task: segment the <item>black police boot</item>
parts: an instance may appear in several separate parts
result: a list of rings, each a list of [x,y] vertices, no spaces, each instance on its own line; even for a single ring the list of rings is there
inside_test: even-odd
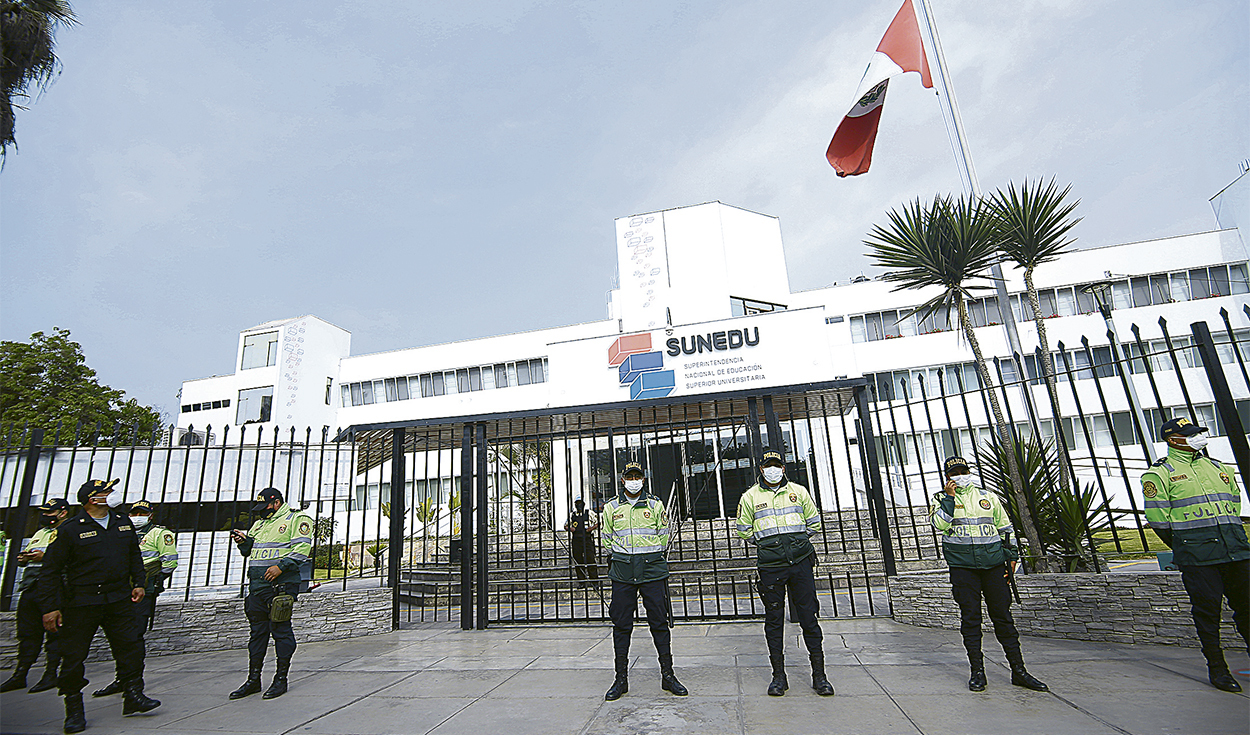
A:
[[[250,664],[248,677],[244,684],[229,694],[229,700],[236,700],[258,693],[262,690],[262,668],[263,662]]]
[[[1011,681],[1012,685],[1023,687],[1035,691],[1044,692],[1049,691],[1048,686],[1029,673],[1025,668],[1023,662],[1011,663],[1011,670],[1012,674]]]
[[[985,690],[987,685],[987,680],[985,671],[983,665],[973,665],[971,669],[971,675],[968,684],[969,691],[980,692]]]
[[[146,696],[143,690],[144,686],[141,680],[126,685],[123,691],[123,707],[122,712],[123,716],[131,716],[148,712],[160,706],[161,702]]]
[[[670,692],[676,696],[687,696],[689,692],[687,688],[681,684],[675,675],[673,668],[673,662],[671,652],[667,652],[659,654],[659,660],[662,682],[662,689]]]
[[[273,680],[270,686],[261,697],[266,700],[279,697],[286,693],[288,689],[288,676],[290,664],[290,660],[278,659],[277,664],[277,669]]]
[[[11,676],[0,685],[0,692],[8,692],[26,687],[26,678],[30,667],[19,665]]]
[[[825,670],[824,659],[823,653],[809,654],[812,667],[812,687],[820,696],[833,696],[835,692],[834,688],[827,678]]]
[[[81,692],[72,693],[64,696],[66,716],[63,727],[64,733],[77,733],[86,730],[86,721],[83,700]]]
[[[1242,691],[1242,687],[1231,674],[1226,665],[1221,669],[1209,667],[1209,681],[1215,687],[1223,691],[1235,693]]]
[[[44,674],[38,682],[27,691],[30,693],[36,693],[52,689],[56,686],[58,678],[58,671],[60,660],[60,656],[49,656]]]
[[[626,673],[617,672],[615,676],[614,682],[604,695],[605,701],[615,701],[628,692],[628,682]]]
[[[788,683],[784,669],[784,658],[782,654],[770,655],[770,661],[772,665],[773,678],[767,690],[768,696],[784,696],[785,692],[788,688]]]
[[[114,679],[111,683],[102,688],[97,690],[92,693],[92,697],[101,697],[108,696],[120,693],[124,691],[124,687],[118,679]]]

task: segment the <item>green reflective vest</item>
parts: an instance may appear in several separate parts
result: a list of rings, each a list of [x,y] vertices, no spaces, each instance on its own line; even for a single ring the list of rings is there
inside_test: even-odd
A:
[[[1169,447],[1168,455],[1154,464],[1141,478],[1147,520],[1152,527],[1162,532],[1170,532],[1174,563],[1178,565],[1198,566],[1250,559],[1250,546],[1240,518],[1240,491],[1234,472],[1220,463],[1192,452]]]
[[[755,545],[757,550],[757,565],[762,568],[778,568],[792,565],[816,553],[809,538],[821,529],[821,517],[806,487],[784,480],[777,488],[765,488],[756,483],[740,497],[737,515],[737,532],[739,537]]]
[[[48,547],[56,538],[56,528],[39,528],[32,536],[25,546],[22,551],[46,551]],[[24,565],[24,569],[19,586],[19,592],[23,591],[32,586],[38,578],[39,571],[42,566],[42,562],[31,562]]]
[[[1011,539],[1012,525],[996,493],[974,486],[966,488],[957,487],[953,497],[944,492],[936,493],[931,500],[930,522],[942,535],[944,557],[950,567],[985,569],[1018,559],[1018,553]]]
[[[171,575],[178,565],[179,557],[174,534],[169,530],[159,526],[153,525],[143,536],[140,542],[140,551],[145,569],[149,582],[154,581],[154,575],[159,572]]]
[[[669,574],[664,556],[669,540],[667,517],[663,503],[659,499],[645,494],[632,504],[622,494],[606,503],[603,510],[602,537],[612,555],[607,575],[614,581],[636,584],[668,578]]]
[[[309,561],[311,552],[312,519],[308,515],[294,510],[285,503],[269,518],[256,521],[249,530],[247,540],[239,545],[241,553],[248,558],[247,573],[250,589],[255,590],[270,584],[300,583],[300,566]],[[283,571],[275,580],[267,581],[263,577],[268,568],[276,565]]]

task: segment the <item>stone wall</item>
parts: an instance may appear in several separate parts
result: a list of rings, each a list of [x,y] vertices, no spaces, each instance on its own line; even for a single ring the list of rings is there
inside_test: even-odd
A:
[[[1047,574],[1020,575],[1016,580],[1021,602],[1012,604],[1013,617],[1021,633],[1027,635],[1095,641],[1162,644],[1198,647],[1189,601],[1178,572],[1147,571],[1123,573]],[[920,626],[959,629],[959,611],[952,597],[948,572],[902,574],[888,579],[894,619],[899,622]],[[1222,636],[1226,647],[1244,647],[1232,624],[1231,611],[1225,602]],[[988,614],[983,613],[986,636],[991,636]]]
[[[249,626],[243,611],[243,599],[181,601],[171,593],[159,598],[154,627],[145,636],[148,655],[157,655],[246,648]],[[391,632],[391,589],[382,587],[374,588],[310,592],[299,596],[292,619],[297,639],[300,643],[347,638]],[[15,613],[0,613],[0,667],[10,668],[16,659]],[[111,659],[102,631],[95,638],[88,660]]]

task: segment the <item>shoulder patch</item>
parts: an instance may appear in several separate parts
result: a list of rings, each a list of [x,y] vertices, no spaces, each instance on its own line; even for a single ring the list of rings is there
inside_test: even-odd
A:
[[[174,544],[174,538],[173,534],[169,532],[165,532],[163,539],[165,544],[172,545]]]
[[[299,525],[299,533],[302,535],[308,535],[311,531],[311,521],[304,519]]]
[[[1143,495],[1147,498],[1155,498],[1158,494],[1158,490],[1155,484],[1149,480],[1143,483]]]
[[[788,495],[789,499],[792,503],[798,501],[798,497],[796,493],[792,492]]]
[[[989,500],[984,498],[979,501],[979,505],[984,509],[988,510],[992,507]]]

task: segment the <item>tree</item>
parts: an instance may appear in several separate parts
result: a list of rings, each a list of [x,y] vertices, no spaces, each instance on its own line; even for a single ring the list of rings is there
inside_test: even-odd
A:
[[[25,109],[13,101],[18,98],[29,99],[30,88],[45,89],[59,72],[60,64],[55,54],[55,33],[58,26],[71,26],[77,23],[73,10],[65,0],[4,0],[0,5],[0,82],[3,91],[0,97],[0,160],[4,159],[10,146],[16,148],[15,133],[15,109]]]
[[[332,539],[337,520],[328,516],[315,519],[312,532],[312,536],[314,540],[320,543],[327,543]]]
[[[1080,201],[1064,202],[1071,186],[1059,192],[1053,179],[1045,185],[1038,179],[1031,183],[1026,179],[1019,190],[1011,183],[1006,192],[1000,189],[992,197],[990,204],[996,223],[998,248],[1004,257],[1023,269],[1025,283],[1038,336],[1043,375],[1050,396],[1056,427],[1061,424],[1055,368],[1049,347],[1045,323],[1033,277],[1036,266],[1057,259],[1074,241],[1067,234],[1080,220],[1071,216]],[[1059,452],[1059,482],[1065,492],[1071,492],[1069,458],[1066,452]]]
[[[970,281],[990,278],[985,274],[998,256],[995,241],[995,223],[986,204],[974,197],[938,197],[927,207],[918,200],[888,214],[889,226],[876,225],[865,242],[871,249],[868,255],[889,270],[882,276],[884,280],[901,284],[893,290],[935,287],[941,290],[938,294],[911,312],[922,319],[938,314],[948,315],[954,309],[973,354],[991,407],[1000,441],[1007,446],[1014,446],[1011,428],[1006,421],[968,312],[967,303],[973,289],[989,290],[989,285],[969,285]],[[1022,479],[1013,453],[1009,453],[1011,488],[1020,509],[1021,531],[1032,548],[1040,552],[1042,546],[1025,497]]]
[[[72,442],[76,432],[81,442],[151,443],[158,427],[164,422],[159,410],[124,397],[124,392],[98,383],[95,370],[88,367],[80,345],[70,339],[70,331],[54,327],[51,336],[41,332],[32,333],[29,343],[0,341],[0,423],[44,429],[50,441],[61,423],[60,442]]]

